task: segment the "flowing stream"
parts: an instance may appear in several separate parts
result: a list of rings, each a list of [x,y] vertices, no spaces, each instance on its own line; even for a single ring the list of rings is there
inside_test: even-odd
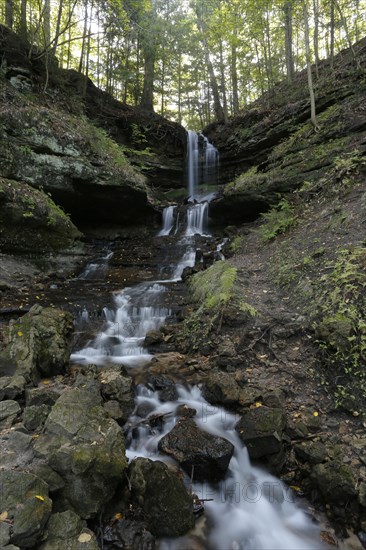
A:
[[[141,384],[136,395],[136,411],[147,410],[147,416],[160,415],[164,419],[158,427],[151,428],[148,421],[144,423],[140,413],[134,412],[128,423],[131,427],[127,440],[127,454],[130,459],[140,456],[168,462],[172,460],[158,450],[158,441],[172,429],[177,420],[177,408],[183,404],[198,411],[194,419],[201,429],[229,440],[234,446],[235,450],[224,480],[216,485],[205,483],[195,483],[193,489],[199,499],[205,502],[205,512],[211,526],[208,537],[208,548],[215,550],[313,550],[324,548],[319,538],[319,530],[299,507],[294,504],[292,492],[276,478],[250,464],[247,451],[234,429],[238,418],[219,407],[213,407],[203,397],[199,387],[176,387],[178,397],[175,401],[161,402],[157,393]],[[160,328],[174,312],[165,304],[168,287],[180,280],[184,269],[194,265],[196,254],[195,244],[196,234],[210,238],[208,231],[208,217],[209,203],[207,196],[200,194],[200,184],[216,174],[218,162],[217,150],[205,139],[190,130],[188,134],[187,156],[188,191],[190,200],[184,221],[178,217],[178,209],[174,206],[166,207],[163,216],[163,226],[159,234],[162,238],[180,233],[177,238],[182,253],[179,261],[165,272],[165,277],[160,280],[136,285],[122,290],[114,296],[114,308],[104,308],[105,324],[103,330],[84,348],[74,353],[71,358],[75,362],[103,365],[120,363],[130,368],[149,364],[152,357],[144,347],[144,339],[147,332]],[[185,537],[179,539],[160,541],[160,550],[186,550],[190,547]],[[90,268],[82,276],[89,277],[91,273]],[[101,263],[108,261],[107,254]],[[217,253],[222,256],[221,247]]]

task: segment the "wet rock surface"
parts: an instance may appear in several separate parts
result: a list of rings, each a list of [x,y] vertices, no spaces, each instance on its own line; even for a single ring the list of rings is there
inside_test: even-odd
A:
[[[226,472],[234,450],[233,444],[221,437],[210,434],[197,427],[196,423],[192,419],[186,418],[182,418],[170,432],[159,441],[159,449],[165,453],[173,457],[189,475],[196,480],[205,480],[216,481],[223,478]]]
[[[128,472],[133,497],[146,515],[151,532],[155,535],[161,537],[176,537],[186,533],[194,526],[193,503],[192,498],[188,493],[182,482],[164,463],[143,458],[138,458],[131,463]]]

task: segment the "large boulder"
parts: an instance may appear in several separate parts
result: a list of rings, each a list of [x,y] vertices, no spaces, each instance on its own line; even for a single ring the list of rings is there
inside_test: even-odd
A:
[[[70,313],[53,308],[44,308],[36,304],[31,308],[29,312],[19,319],[9,323],[9,342],[4,352],[5,358],[14,366],[17,375],[23,376],[27,382],[35,383],[42,377],[50,377],[64,372],[69,360],[71,349],[71,337],[73,329],[73,319]]]
[[[182,482],[164,463],[143,458],[138,458],[131,463],[128,473],[133,498],[142,509],[146,516],[151,533],[159,537],[176,537],[187,533],[194,525],[193,502]]]
[[[122,415],[118,420],[122,423],[126,422],[133,410],[135,405],[132,378],[128,375],[123,366],[112,366],[107,369],[102,371],[99,377],[99,380],[101,384],[101,391],[103,398],[107,401],[114,401],[119,404]]]
[[[235,427],[238,433],[240,438],[247,447],[250,458],[255,459],[259,459],[282,451],[283,447],[282,440],[282,434],[286,424],[286,416],[282,408],[273,408],[261,406],[260,407],[246,410]]]
[[[101,399],[84,389],[74,388],[64,392],[56,402],[47,418],[44,429],[44,434],[35,440],[34,448],[37,456],[44,459],[54,471],[60,475],[65,484],[59,492],[58,497],[65,507],[71,507],[82,519],[88,519],[96,516],[113,496],[117,485],[121,480],[127,464],[125,456],[124,438],[120,426],[112,419],[108,417],[101,405]]]
[[[27,184],[0,177],[0,245],[2,250],[12,252],[33,251],[44,252],[67,248],[77,239],[81,237],[81,234],[69,218],[53,201],[43,190],[34,189]]]
[[[159,441],[159,449],[165,453],[173,457],[187,473],[197,480],[206,480],[215,481],[220,479],[225,475],[234,450],[234,446],[230,442],[223,438],[204,431],[197,427],[196,423],[191,418],[182,418],[175,426],[172,430]]]
[[[332,460],[323,464],[316,464],[313,468],[311,474],[310,479],[313,484],[320,492],[322,496],[327,503],[331,502],[339,504],[342,502],[348,502],[356,497],[355,485],[356,485],[353,472],[349,465],[343,463],[338,460]]]
[[[23,376],[13,376],[7,377],[5,376],[0,378],[0,401],[5,399],[12,400],[21,396],[24,392],[26,381]]]
[[[37,547],[48,519],[51,513],[52,502],[48,496],[48,488],[47,484],[35,475],[28,473],[16,471],[0,471],[0,508],[3,519],[9,519],[12,523],[12,528],[10,531],[10,543],[23,549]]]

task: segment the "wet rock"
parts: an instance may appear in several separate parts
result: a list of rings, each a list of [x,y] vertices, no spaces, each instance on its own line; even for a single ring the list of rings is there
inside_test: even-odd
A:
[[[2,548],[6,546],[10,541],[11,532],[10,531],[11,525],[8,523],[1,521],[0,524],[0,547]]]
[[[29,382],[35,382],[41,377],[49,377],[64,372],[69,360],[71,349],[71,336],[73,329],[72,317],[70,313],[53,308],[44,308],[35,304],[27,314],[15,321],[11,321],[9,325],[9,343],[5,352],[16,365],[16,374],[23,376]]]
[[[355,488],[355,481],[352,469],[351,467],[336,460],[332,460],[324,464],[319,464],[315,465],[311,472],[310,479],[315,487],[318,488],[321,494],[327,503],[334,503],[345,502],[353,499],[356,495]]]
[[[45,536],[46,540],[39,548],[39,550],[98,550],[99,546],[93,532],[86,528],[86,522],[82,520],[73,512],[69,510],[64,512],[52,514],[48,522]]]
[[[286,430],[286,434],[292,439],[304,439],[308,435],[309,431],[307,427],[302,420],[297,420],[295,421],[290,418],[287,425]]]
[[[37,387],[35,388],[27,388],[25,392],[25,402],[27,407],[32,406],[37,406],[46,405],[53,406],[59,397],[61,393],[55,389],[47,387]]]
[[[55,493],[53,492],[60,491],[65,485],[65,483],[59,474],[56,473],[49,465],[45,463],[33,462],[30,466],[32,473],[47,483],[49,490],[50,494]]]
[[[160,344],[164,341],[164,336],[162,332],[157,330],[151,330],[146,334],[144,342],[144,346],[148,347],[152,346],[156,346]]]
[[[23,414],[23,423],[26,429],[30,431],[34,431],[42,428],[51,410],[51,406],[43,404],[39,405],[30,406],[25,408]]]
[[[32,474],[23,472],[13,471],[0,471],[0,508],[2,512],[7,512],[8,517],[12,519],[12,527],[10,541],[13,544],[23,549],[37,547],[43,532],[45,526],[51,513],[52,502],[48,496],[48,487],[42,480]]]
[[[11,469],[28,466],[34,458],[34,453],[32,447],[33,438],[32,437],[19,431],[13,431],[4,436],[0,442],[1,446],[0,465],[2,469]]]
[[[131,463],[128,473],[133,497],[145,513],[151,533],[159,537],[174,537],[183,535],[194,526],[194,519],[192,499],[185,488],[182,482],[164,463],[143,458],[138,458]]]
[[[282,442],[282,434],[286,424],[286,417],[284,411],[280,408],[271,408],[262,406],[257,408],[247,410],[242,416],[235,428],[241,439],[245,444],[248,450],[249,456],[253,459],[261,458],[281,451],[283,447]]]
[[[359,491],[358,498],[360,504],[365,508],[366,508],[366,484],[365,482],[361,482],[359,487]]]
[[[24,393],[24,389],[26,384],[26,379],[22,376],[13,376],[9,377],[0,377],[0,401],[5,399],[9,400],[13,400],[19,397]]]
[[[119,420],[123,423],[126,422],[133,410],[135,405],[132,378],[127,373],[123,367],[119,366],[115,366],[103,371],[99,376],[99,380],[101,384],[101,391],[103,398],[107,401],[109,400],[118,402],[118,403],[123,414]]]
[[[92,518],[99,513],[103,507],[113,496],[117,484],[120,480],[127,465],[125,456],[124,439],[121,429],[115,421],[107,416],[95,395],[91,394],[86,390],[74,388],[63,393],[53,407],[46,421],[43,434],[34,442],[34,448],[37,456],[48,461],[49,466],[60,475],[65,484],[57,495],[60,500],[73,509],[84,519]]]
[[[188,418],[184,418],[177,423],[172,430],[159,441],[159,449],[174,458],[189,475],[193,474],[193,478],[197,480],[206,480],[215,481],[221,479],[225,474],[232,456],[234,448],[232,444],[224,438],[210,434],[198,428],[194,421]]]
[[[126,416],[121,407],[118,401],[112,400],[103,404],[103,407],[109,417],[113,418],[113,419],[122,424],[124,424],[126,420]]]
[[[248,385],[246,378],[223,372],[215,372],[209,374],[205,380],[203,390],[203,395],[210,403],[214,404],[223,405],[229,408],[235,409],[249,406],[257,401],[262,400],[263,390],[255,386]]]
[[[307,441],[300,444],[294,446],[294,450],[297,456],[302,460],[310,463],[311,464],[319,464],[325,461],[327,454],[326,448],[324,444],[320,442]]]
[[[176,388],[176,384],[167,378],[160,376],[149,375],[147,381],[146,385],[151,389],[158,392],[160,400],[164,402],[175,401],[178,397],[178,393]]]
[[[20,412],[21,412],[21,407],[16,401],[12,400],[8,400],[0,402],[0,429],[6,429],[10,428]]]
[[[155,550],[156,546],[154,537],[149,531],[146,523],[129,519],[124,519],[114,523],[113,525],[107,527],[104,532],[104,542],[114,545],[113,548],[133,549],[144,550]]]

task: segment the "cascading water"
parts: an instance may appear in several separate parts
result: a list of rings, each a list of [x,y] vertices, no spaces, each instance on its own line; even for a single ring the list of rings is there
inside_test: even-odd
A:
[[[203,397],[199,388],[176,386],[178,397],[176,401],[161,402],[157,393],[141,385],[137,392],[135,413],[131,416],[127,424],[127,455],[131,460],[139,456],[171,462],[170,458],[159,452],[158,441],[173,428],[178,418],[177,408],[183,404],[197,411],[194,420],[199,428],[230,441],[235,449],[224,480],[214,485],[207,483],[194,483],[193,490],[200,500],[205,501],[205,510],[210,519],[206,547],[212,550],[319,550],[323,547],[319,540],[319,533],[306,516],[294,503],[290,492],[279,480],[250,464],[247,451],[234,429],[238,419],[220,407],[213,407]],[[104,309],[105,327],[87,347],[73,354],[72,360],[79,363],[87,362],[104,365],[110,362],[132,367],[149,363],[152,357],[143,346],[144,338],[149,330],[158,329],[172,313],[171,309],[161,303],[170,283],[179,280],[185,267],[194,265],[196,253],[195,246],[195,235],[207,233],[207,219],[208,203],[189,204],[185,234],[179,241],[183,251],[180,261],[172,269],[165,280],[139,284],[131,288],[127,288],[115,295],[115,309]],[[198,135],[189,131],[189,179],[189,193],[191,198],[195,196],[198,170]],[[189,538],[183,538],[160,541],[160,550],[187,550],[190,546]],[[160,236],[169,235],[177,231],[174,227],[174,207],[167,207]],[[150,428],[149,419],[157,416],[163,420],[158,427]],[[140,415],[142,410],[149,411],[147,419]],[[217,247],[220,254],[224,241]],[[214,156],[210,147],[206,146],[207,150]]]
[[[213,406],[204,399],[198,387],[185,388],[177,385],[178,399],[174,402],[161,402],[157,393],[140,385],[136,399],[136,410],[150,410],[146,423],[139,416],[132,416],[128,422],[135,437],[128,439],[129,445],[127,456],[131,459],[138,457],[171,462],[170,458],[158,451],[158,441],[171,430],[179,419],[178,408],[183,404],[198,412],[194,418],[198,427],[214,435],[222,437],[232,443],[235,449],[225,479],[216,485],[208,483],[194,483],[192,489],[199,499],[205,501],[205,510],[211,519],[212,527],[208,537],[209,550],[319,550],[324,548],[319,539],[319,532],[309,519],[294,503],[294,498],[291,490],[275,477],[250,464],[247,451],[234,429],[238,418],[220,407]],[[159,550],[187,550],[188,540],[182,539],[162,541]],[[156,427],[152,430],[148,428],[149,417],[165,419],[162,424],[158,433]],[[187,485],[191,481],[186,477]]]

